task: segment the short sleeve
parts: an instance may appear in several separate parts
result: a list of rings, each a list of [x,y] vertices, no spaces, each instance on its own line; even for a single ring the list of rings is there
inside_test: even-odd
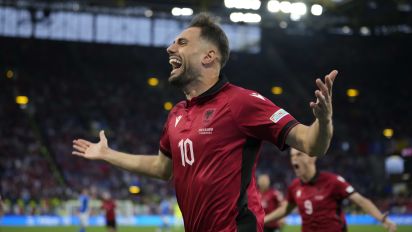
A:
[[[343,199],[355,192],[354,188],[342,177],[340,176],[334,176],[334,196],[338,198],[339,199]]]
[[[292,128],[299,123],[296,119],[285,110],[276,105],[271,101],[258,93],[249,90],[241,89],[239,94],[232,98],[231,105],[230,107],[233,114],[234,119],[238,124],[240,130],[249,136],[274,143],[279,149],[283,150],[288,146],[285,146],[286,137],[291,129]]]
[[[166,121],[164,125],[160,140],[159,149],[161,152],[170,158],[172,158],[171,153],[170,139],[169,138],[168,129],[170,114],[170,112],[168,118]]]
[[[281,203],[284,199],[284,198],[283,194],[279,191],[275,190],[277,191],[274,191],[275,198],[274,196],[275,200],[276,198],[277,203]]]

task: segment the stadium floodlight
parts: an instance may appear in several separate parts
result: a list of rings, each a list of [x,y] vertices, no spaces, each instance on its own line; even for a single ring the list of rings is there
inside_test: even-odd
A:
[[[259,23],[261,20],[261,16],[259,14],[251,13],[247,13],[243,16],[245,16],[244,21],[244,22],[249,23]]]
[[[359,94],[359,90],[352,88],[348,89],[347,90],[347,96],[353,98],[353,97],[357,97]]]
[[[141,190],[139,186],[132,185],[134,186],[130,186],[129,188],[129,192],[132,194],[138,194],[142,191]]]
[[[20,105],[24,105],[28,104],[29,100],[27,96],[24,96],[20,95],[22,96],[17,96],[15,100],[16,100],[16,103]]]
[[[393,136],[394,132],[392,128],[385,128],[383,131],[383,135],[387,138],[389,139]]]
[[[11,79],[14,77],[14,72],[12,70],[8,70],[6,73],[6,78]]]
[[[181,14],[181,8],[175,7],[173,7],[171,12],[173,16],[180,16]]]
[[[285,29],[289,26],[288,25],[286,21],[282,21],[279,23],[279,27],[283,29]]]
[[[323,7],[322,6],[318,4],[315,4],[311,6],[311,11],[312,15],[318,16],[322,15],[323,11]]]
[[[172,12],[171,10],[172,15],[177,16],[189,16],[193,15],[193,10],[190,8],[181,8],[176,7],[172,8]]]
[[[193,15],[193,10],[190,8],[182,8],[181,11],[181,15],[184,16],[189,16]]]
[[[290,9],[290,13],[291,13],[290,17],[292,21],[297,21],[301,19],[301,17],[307,13],[307,5],[302,2],[295,2],[297,3],[292,3]]]
[[[280,3],[280,10],[281,12],[286,13],[286,14],[291,12],[291,5],[293,5],[289,2],[287,1],[283,1],[281,2]]]
[[[170,111],[173,107],[173,103],[169,101],[166,101],[163,106],[165,107],[163,108],[167,111]]]
[[[279,86],[273,86],[271,90],[272,94],[277,95],[281,95],[283,92],[283,88]]]
[[[247,9],[256,10],[260,9],[261,3],[261,1],[259,0],[225,0],[224,3],[227,8],[243,9]]]
[[[152,77],[147,80],[148,85],[153,87],[158,86],[159,82],[158,78],[154,77]]]
[[[261,20],[261,16],[258,14],[252,13],[248,13],[234,12],[230,14],[230,19],[232,22],[236,22],[255,23],[259,23]]]
[[[360,31],[361,35],[366,36],[370,35],[371,33],[369,28],[364,26],[360,28]]]
[[[280,11],[280,2],[276,0],[270,0],[267,5],[267,8],[269,12],[276,13]]]
[[[301,2],[295,2],[297,3],[292,3],[291,6],[291,11],[290,9],[291,14],[299,15],[302,16],[306,14],[307,12],[307,7],[305,3]]]
[[[292,13],[290,15],[290,19],[293,21],[299,21],[300,20],[302,16],[300,14]]]
[[[149,9],[147,9],[147,11],[146,9],[144,13],[145,17],[148,17],[149,18],[153,16],[153,11]]]
[[[348,26],[343,26],[342,28],[342,32],[345,34],[351,34],[352,32],[351,28]]]
[[[243,18],[243,13],[238,12],[234,12],[230,14],[230,20],[233,22],[238,23],[236,22],[241,22]]]

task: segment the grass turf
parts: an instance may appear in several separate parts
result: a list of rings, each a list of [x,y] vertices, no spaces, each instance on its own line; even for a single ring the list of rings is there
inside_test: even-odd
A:
[[[0,232],[78,232],[80,228],[71,226],[63,226],[59,227],[0,227]],[[372,226],[367,225],[367,226],[349,226],[349,232],[382,232],[387,231],[383,227],[379,226]],[[156,227],[119,227],[117,232],[156,232]],[[300,227],[296,226],[288,226],[284,228],[282,232],[300,232]],[[105,227],[89,227],[85,232],[106,232]],[[397,232],[412,232],[412,226],[398,226]],[[175,228],[170,232],[182,232],[185,231],[181,228]]]

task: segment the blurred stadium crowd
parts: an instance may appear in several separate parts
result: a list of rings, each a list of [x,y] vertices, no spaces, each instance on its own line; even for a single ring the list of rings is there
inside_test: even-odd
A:
[[[0,66],[2,75],[0,82],[0,115],[1,191],[6,207],[6,214],[58,214],[64,201],[76,198],[82,188],[88,186],[92,188],[95,196],[103,190],[110,191],[115,199],[132,199],[135,204],[148,206],[146,213],[154,213],[161,198],[174,195],[171,184],[134,175],[99,161],[88,161],[71,155],[73,138],[83,137],[96,142],[98,130],[104,129],[109,139],[109,146],[133,153],[157,153],[159,139],[168,111],[163,107],[166,100],[175,103],[184,98],[180,92],[169,87],[167,81],[169,70],[166,53],[163,49],[143,47],[104,45],[22,39],[0,38]],[[385,173],[385,158],[412,146],[412,140],[410,136],[412,115],[407,102],[410,91],[402,87],[411,82],[403,79],[408,73],[407,50],[411,51],[411,45],[404,47],[406,38],[396,37],[389,43],[378,38],[306,37],[269,34],[262,43],[262,54],[234,53],[228,65],[224,70],[231,81],[246,88],[255,89],[289,111],[299,120],[306,123],[313,120],[308,104],[314,88],[314,80],[334,67],[342,71],[336,82],[335,104],[335,136],[329,154],[319,161],[319,169],[333,171],[345,177],[360,192],[374,201],[381,210],[396,213],[412,213],[411,187],[399,190],[394,187],[396,181]],[[283,191],[294,177],[287,151],[282,152],[270,145],[265,145],[260,156],[258,173],[269,173],[276,187]],[[17,95],[27,95],[30,102],[26,106],[17,105],[14,100]],[[361,93],[356,97],[348,97],[345,90],[355,86]],[[382,136],[382,129],[391,127],[396,132],[392,138]],[[272,95],[271,85],[283,86],[282,95]],[[128,187],[132,185],[139,186],[142,191],[137,195],[131,195]],[[149,86],[147,80],[151,77],[159,78],[159,85]],[[6,70],[12,70],[12,77],[5,78]],[[358,212],[355,207],[349,212]]]

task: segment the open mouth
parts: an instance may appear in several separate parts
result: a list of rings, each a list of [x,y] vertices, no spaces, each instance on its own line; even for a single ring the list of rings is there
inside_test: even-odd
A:
[[[293,168],[296,170],[300,169],[299,168],[299,165],[297,164],[293,164]]]
[[[177,69],[181,68],[182,64],[182,62],[180,58],[176,56],[173,56],[169,57],[169,64],[173,65],[172,66],[172,70],[173,68],[172,72]]]

